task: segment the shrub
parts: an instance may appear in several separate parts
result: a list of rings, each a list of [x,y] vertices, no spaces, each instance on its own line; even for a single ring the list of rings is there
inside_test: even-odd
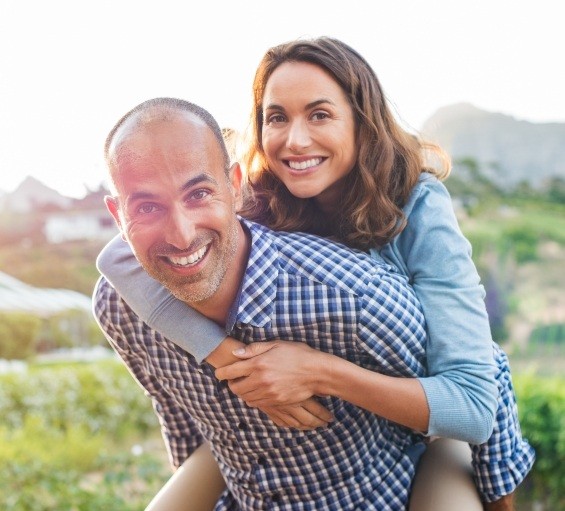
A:
[[[33,354],[36,340],[39,334],[41,327],[41,319],[35,316],[25,313],[17,313],[0,313],[0,358],[9,359],[24,359]]]
[[[163,462],[163,457],[145,453],[140,456],[133,456],[130,446],[146,438],[155,438],[160,428],[149,401],[121,363],[113,360],[88,364],[77,364],[34,368],[26,372],[0,375],[0,446],[0,509],[16,509],[20,511],[54,511],[63,510],[104,511],[110,509],[125,511],[137,511],[144,508],[170,475],[169,469]],[[164,445],[159,442],[159,453],[164,452]]]
[[[515,389],[519,400],[520,421],[524,436],[528,439],[536,451],[536,461],[530,477],[532,484],[533,498],[546,503],[546,508],[554,510],[565,509],[565,496],[562,491],[565,486],[565,380],[559,377],[541,378],[532,374],[525,374],[514,378]]]

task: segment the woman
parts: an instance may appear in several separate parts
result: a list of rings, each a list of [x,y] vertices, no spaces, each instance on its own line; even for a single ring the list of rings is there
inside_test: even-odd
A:
[[[507,359],[502,351],[492,343],[479,278],[470,256],[470,246],[458,229],[448,193],[438,179],[448,174],[445,164],[435,171],[424,164],[425,145],[399,127],[386,103],[379,81],[370,66],[357,52],[340,41],[322,38],[311,41],[297,41],[275,47],[266,53],[256,73],[249,145],[243,161],[248,171],[249,198],[241,215],[281,230],[305,231],[333,238],[387,260],[408,276],[423,307],[428,326],[428,378],[398,379],[397,388],[390,389],[379,415],[432,436],[453,438],[480,445],[473,446],[475,475],[483,501],[502,505],[532,466],[534,453],[520,435]],[[261,343],[248,348],[240,358],[259,355],[223,368],[235,358],[231,351],[239,345],[218,329],[167,296],[151,311],[138,291],[150,289],[128,252],[120,265],[120,247],[115,244],[99,258],[99,267],[143,320],[170,338],[192,343],[191,353],[219,368],[217,377],[230,380],[230,388],[252,406],[292,405],[309,397],[307,382],[288,375],[284,368],[300,366],[300,357],[289,343]],[[313,412],[322,422],[328,418],[308,404],[297,417],[285,410],[271,417],[278,425],[297,426],[308,420],[303,413]],[[259,363],[277,375],[279,383],[273,387],[263,371],[256,370]],[[499,395],[494,434],[489,437],[492,428]],[[148,293],[154,303],[158,302],[154,290]],[[295,388],[303,390],[298,401]]]

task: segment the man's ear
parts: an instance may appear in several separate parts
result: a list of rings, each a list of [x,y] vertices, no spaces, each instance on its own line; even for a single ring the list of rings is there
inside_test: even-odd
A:
[[[124,231],[122,227],[122,223],[120,218],[118,200],[114,197],[106,195],[104,199],[105,204],[108,210],[114,219],[119,230],[120,230],[121,236],[124,241],[127,241]]]
[[[236,211],[240,209],[242,205],[243,201],[242,192],[242,171],[240,165],[236,161],[231,167],[229,173],[235,201]]]

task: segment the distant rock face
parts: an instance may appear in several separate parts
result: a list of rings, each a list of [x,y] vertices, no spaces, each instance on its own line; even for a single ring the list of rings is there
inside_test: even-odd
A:
[[[540,186],[548,179],[554,177],[565,178],[565,123],[533,123],[517,119],[503,114],[484,111],[466,103],[441,108],[425,123],[421,130],[423,136],[427,139],[438,143],[448,152],[454,161],[463,158],[472,158],[479,164],[482,173],[498,185],[515,185],[526,180],[534,189]]]
[[[31,211],[39,206],[52,205],[67,208],[72,204],[73,200],[48,187],[35,178],[28,176],[13,192],[7,193],[0,197],[0,202],[2,209],[22,213]]]

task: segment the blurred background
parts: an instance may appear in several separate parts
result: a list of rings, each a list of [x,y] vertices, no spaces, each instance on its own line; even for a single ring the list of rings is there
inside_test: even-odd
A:
[[[0,5],[0,354],[0,508],[10,510],[142,510],[171,474],[150,402],[111,352],[92,318],[90,296],[98,275],[93,261],[102,247],[117,231],[102,201],[108,190],[101,149],[107,133],[120,116],[139,102],[157,96],[179,96],[207,107],[223,127],[240,132],[246,125],[254,70],[267,47],[298,37],[333,36],[344,40],[366,57],[376,71],[401,124],[408,130],[440,144],[453,158],[454,170],[446,182],[463,231],[473,245],[473,256],[484,283],[493,336],[510,355],[523,432],[537,450],[537,465],[518,493],[520,511],[565,510],[565,100],[565,68],[559,64],[565,39],[554,1],[522,2],[390,2],[286,1],[282,3],[209,1],[204,6],[169,0],[157,3],[127,0],[93,2],[4,0]]]

